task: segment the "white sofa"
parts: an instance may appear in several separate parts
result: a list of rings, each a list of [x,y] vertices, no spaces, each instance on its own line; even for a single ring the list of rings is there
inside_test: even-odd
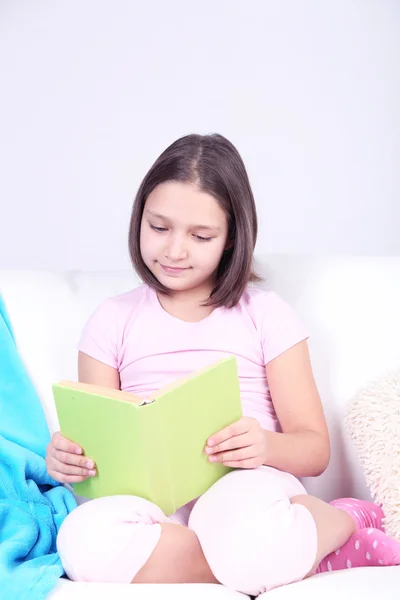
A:
[[[261,273],[267,274],[267,285],[274,288],[295,307],[307,324],[311,334],[310,345],[315,375],[327,414],[332,442],[332,459],[328,470],[319,478],[304,481],[308,491],[326,500],[346,495],[369,498],[357,460],[343,430],[343,416],[346,405],[358,388],[378,376],[400,366],[400,257],[360,258],[316,258],[304,256],[270,256],[257,258]],[[52,399],[51,384],[62,379],[77,379],[75,345],[85,320],[103,298],[129,289],[139,282],[130,271],[101,273],[75,272],[16,271],[0,270],[0,291],[5,299],[21,354],[41,398],[51,431],[57,430],[57,419]],[[261,600],[336,599],[352,599],[400,598],[400,567],[356,569],[319,575],[302,582],[280,588],[260,596]],[[62,578],[48,599],[53,600],[102,600],[109,597],[115,600],[184,600],[233,600],[248,597],[216,585],[128,585],[75,583]]]

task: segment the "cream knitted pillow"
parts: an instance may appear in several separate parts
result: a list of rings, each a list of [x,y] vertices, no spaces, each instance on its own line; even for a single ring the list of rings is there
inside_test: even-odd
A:
[[[346,415],[345,424],[347,432],[353,440],[358,458],[364,471],[367,485],[374,501],[381,505],[386,516],[384,523],[387,534],[400,541],[400,370],[371,383],[357,393],[350,405]]]

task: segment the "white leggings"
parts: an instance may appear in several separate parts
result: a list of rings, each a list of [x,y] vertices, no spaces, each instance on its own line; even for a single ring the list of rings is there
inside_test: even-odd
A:
[[[196,532],[209,566],[217,580],[231,589],[255,596],[276,587],[303,579],[311,569],[317,555],[317,531],[312,515],[304,506],[290,503],[290,498],[307,492],[294,476],[269,467],[261,467],[257,469],[232,471],[217,482],[201,497],[168,517],[155,505],[141,498],[130,496],[113,496],[90,501],[78,507],[66,518],[60,530],[57,542],[58,549],[67,576],[76,581],[119,582],[129,583],[146,562],[159,541],[161,533],[160,523],[174,522],[186,525]]]

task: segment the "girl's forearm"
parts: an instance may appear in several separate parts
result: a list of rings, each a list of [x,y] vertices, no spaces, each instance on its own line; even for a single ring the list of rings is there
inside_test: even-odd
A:
[[[264,464],[292,474],[297,477],[310,477],[317,476],[324,472],[328,465],[330,456],[329,441],[319,433],[314,431],[305,431],[293,433],[282,433],[265,431],[266,441],[266,455]]]

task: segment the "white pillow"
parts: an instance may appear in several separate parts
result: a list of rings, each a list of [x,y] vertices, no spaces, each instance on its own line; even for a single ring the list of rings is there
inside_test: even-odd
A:
[[[400,541],[400,369],[369,384],[358,392],[348,408],[345,421],[346,430],[352,439],[365,476],[367,485],[375,502],[381,505],[385,514],[384,526],[387,534]]]

